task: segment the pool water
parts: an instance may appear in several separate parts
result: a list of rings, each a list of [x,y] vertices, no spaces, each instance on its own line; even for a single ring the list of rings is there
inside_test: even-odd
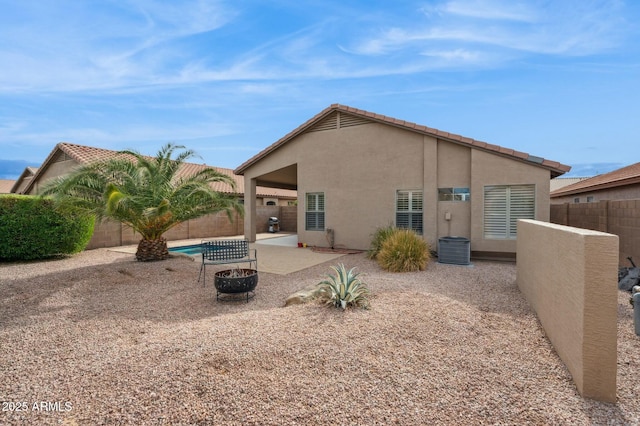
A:
[[[175,247],[169,248],[169,252],[176,253],[181,253],[189,255],[200,255],[202,252],[200,243],[195,245],[192,245]]]

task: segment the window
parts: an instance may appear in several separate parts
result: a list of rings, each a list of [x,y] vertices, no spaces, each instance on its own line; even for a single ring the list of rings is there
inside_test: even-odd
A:
[[[574,198],[574,203],[580,203],[580,199],[581,198],[578,197]]]
[[[470,201],[470,193],[469,188],[438,188],[438,197],[439,201]]]
[[[325,225],[325,202],[324,193],[306,193],[306,200],[305,229],[308,231],[324,231]]]
[[[594,197],[592,196],[587,196],[586,201],[588,202],[592,202],[594,201]]]
[[[517,219],[535,219],[535,185],[515,185],[513,186],[486,186],[484,189],[484,238],[493,239],[512,239],[516,238],[517,230]]]
[[[274,201],[267,201],[266,205],[269,206],[275,206],[276,204],[276,202]]]
[[[417,234],[422,234],[423,230],[423,195],[422,191],[414,191],[401,190],[397,191],[396,212],[396,226],[399,228],[405,228],[414,230]]]

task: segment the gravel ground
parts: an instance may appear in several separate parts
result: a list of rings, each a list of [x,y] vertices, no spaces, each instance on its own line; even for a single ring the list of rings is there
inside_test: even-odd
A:
[[[0,265],[0,424],[210,424],[223,425],[392,424],[409,425],[440,424],[639,424],[640,412],[633,400],[640,394],[640,383],[633,373],[640,357],[640,343],[633,331],[632,311],[626,293],[619,292],[618,367],[618,404],[609,404],[582,399],[515,283],[515,264],[475,262],[473,268],[431,263],[425,272],[398,274],[384,272],[362,254],[354,254],[289,275],[260,274],[256,297],[248,303],[218,303],[211,283],[206,288],[196,283],[199,264],[183,257],[149,263],[136,262],[132,255],[97,249],[64,260]],[[338,261],[357,268],[374,293],[370,310],[338,310],[316,304],[282,307],[286,296],[318,282]]]

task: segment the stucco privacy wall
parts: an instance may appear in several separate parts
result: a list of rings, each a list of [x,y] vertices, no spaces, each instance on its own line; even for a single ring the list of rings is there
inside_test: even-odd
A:
[[[618,241],[617,236],[600,232],[529,220],[519,220],[518,224],[517,255],[517,285],[532,306],[552,344],[570,372],[580,394],[586,397],[608,402],[616,402],[617,346],[617,263]]]

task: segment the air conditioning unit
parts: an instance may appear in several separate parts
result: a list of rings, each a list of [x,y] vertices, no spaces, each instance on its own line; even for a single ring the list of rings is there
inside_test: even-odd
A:
[[[469,238],[450,236],[439,238],[438,245],[438,262],[447,264],[466,265],[470,265],[470,242]]]

